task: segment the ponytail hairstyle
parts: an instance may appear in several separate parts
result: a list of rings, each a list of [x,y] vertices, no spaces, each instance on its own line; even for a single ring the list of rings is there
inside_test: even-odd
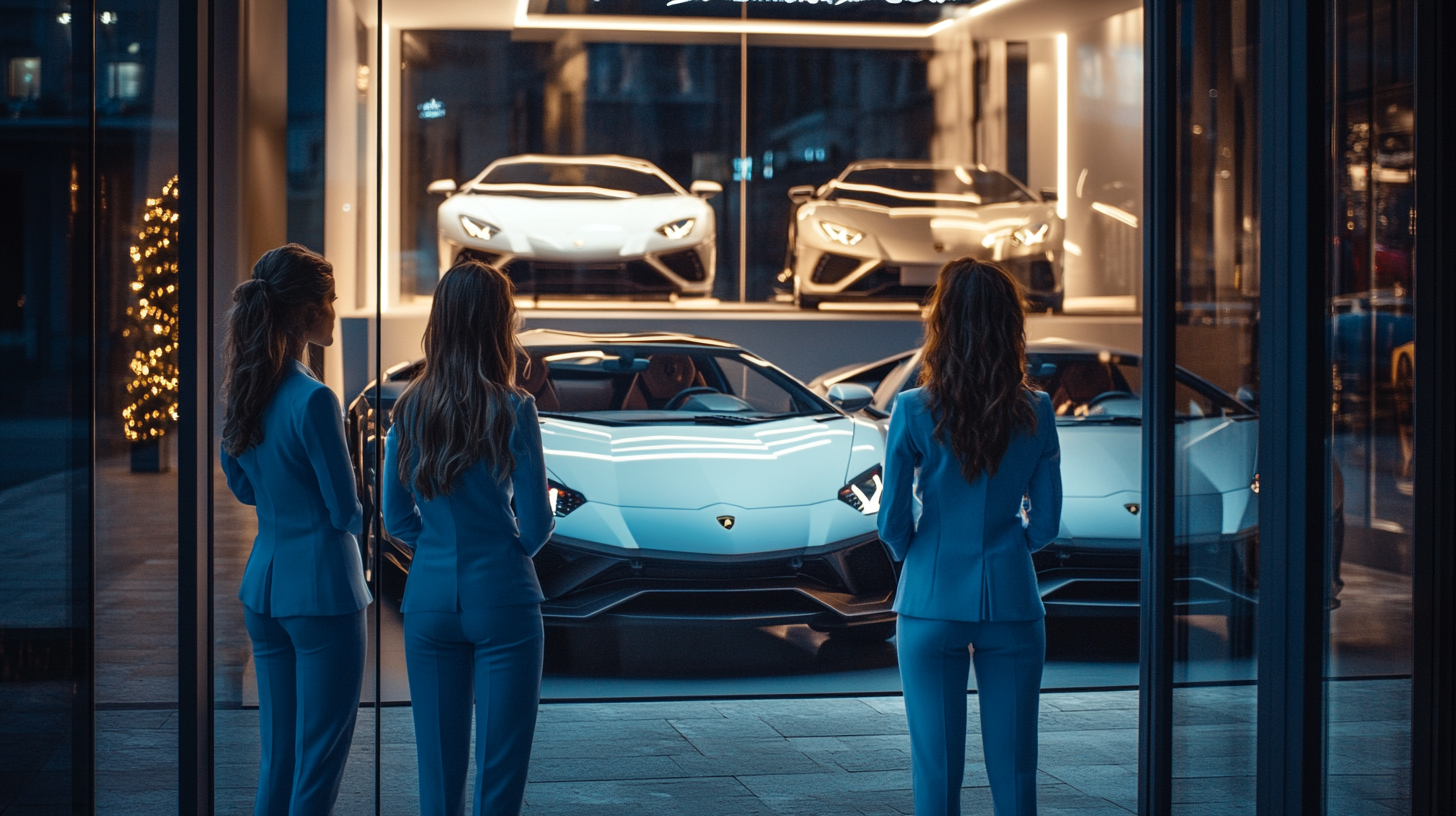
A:
[[[1037,412],[1026,373],[1024,307],[1018,285],[1011,275],[997,264],[965,258],[948,263],[940,274],[926,321],[926,338],[919,379],[927,394],[927,403],[934,421],[934,437],[941,445],[948,445],[961,465],[961,474],[970,483],[984,473],[994,476],[1011,440],[1019,432],[1036,432]]]
[[[514,302],[514,285],[504,273],[475,259],[460,260],[443,276],[437,286],[423,340],[425,359],[421,374],[410,383],[396,403],[392,416],[399,430],[399,481],[427,500],[450,493],[461,474],[483,459],[489,464],[497,482],[504,481],[516,466],[509,444],[515,423],[510,394],[524,394],[515,384],[517,356],[521,351],[516,336],[519,321]]]
[[[255,264],[251,279],[235,287],[225,323],[222,395],[225,405],[222,448],[235,457],[263,440],[262,415],[280,383],[287,376],[289,360],[299,357],[305,342],[304,335],[324,307],[333,283],[332,266],[326,259],[298,244],[290,244],[267,251]]]

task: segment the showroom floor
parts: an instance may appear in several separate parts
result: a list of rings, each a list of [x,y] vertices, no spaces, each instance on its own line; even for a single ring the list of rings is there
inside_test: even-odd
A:
[[[806,699],[545,704],[540,711],[524,813],[569,816],[666,816],[670,814],[907,814],[913,811],[903,702],[898,696]],[[1043,694],[1040,728],[1039,812],[1044,816],[1136,812],[1136,692]],[[1330,815],[1409,813],[1409,802],[1377,799],[1402,776],[1404,747],[1409,741],[1408,681],[1339,682],[1330,686],[1332,722],[1329,744]],[[1253,686],[1179,689],[1174,798],[1184,812],[1208,816],[1254,812]],[[164,792],[175,783],[176,714],[170,711],[103,711],[99,718],[99,813],[128,816],[172,811]],[[250,813],[258,752],[256,710],[217,713],[217,813]],[[418,814],[412,724],[408,707],[383,708],[380,814]],[[361,710],[353,759],[337,809],[340,816],[374,813],[374,716]],[[989,813],[990,799],[978,738],[977,697],[969,696],[969,740],[963,801],[967,813]]]

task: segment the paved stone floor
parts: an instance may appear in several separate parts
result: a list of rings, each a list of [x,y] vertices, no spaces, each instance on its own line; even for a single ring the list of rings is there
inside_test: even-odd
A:
[[[540,711],[524,813],[560,816],[655,816],[711,814],[803,814],[815,816],[912,813],[908,742],[902,699],[890,697],[545,704]],[[1136,812],[1136,692],[1044,693],[1040,721],[1039,812],[1045,816]],[[1409,813],[1409,804],[1390,795],[1408,789],[1408,681],[1362,681],[1330,684],[1329,816]],[[1175,735],[1175,800],[1181,813],[1209,816],[1252,813],[1254,788],[1253,686],[1180,688],[1175,699],[1179,717]],[[101,714],[99,813],[124,815],[169,812],[176,719],[170,711],[111,711]],[[250,813],[258,752],[256,710],[219,711],[217,718],[217,799],[219,814]],[[408,707],[382,709],[380,813],[401,816],[418,813],[412,721]],[[341,816],[373,814],[375,715],[363,709],[338,811]],[[979,738],[977,696],[969,695],[965,813],[990,813],[990,801]]]

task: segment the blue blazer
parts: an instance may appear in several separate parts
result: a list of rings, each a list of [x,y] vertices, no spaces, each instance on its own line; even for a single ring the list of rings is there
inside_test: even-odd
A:
[[[1012,439],[994,477],[980,476],[968,484],[952,451],[933,439],[934,424],[922,388],[902,392],[896,400],[888,432],[883,494],[877,520],[880,536],[897,561],[904,561],[894,611],[914,617],[972,622],[1037,620],[1045,615],[1030,554],[1054,541],[1060,526],[1062,495],[1059,442],[1050,398],[1043,392],[1034,392],[1038,422],[1035,434],[1020,434]],[[914,516],[913,499],[918,496],[923,508],[917,520]],[[1030,499],[1025,519],[1022,514],[1023,497]]]
[[[500,606],[540,603],[544,598],[530,558],[543,547],[554,528],[537,411],[533,397],[512,395],[516,424],[509,443],[516,464],[508,479],[498,482],[489,463],[479,460],[459,477],[451,492],[428,501],[418,498],[411,486],[399,482],[398,432],[404,423],[398,416],[386,439],[382,504],[385,526],[389,534],[415,549],[401,612],[452,612]]]
[[[229,488],[241,502],[257,508],[258,532],[244,572],[239,598],[253,612],[274,617],[342,615],[358,611],[371,603],[356,536],[360,533],[363,514],[345,441],[342,407],[333,392],[317,380],[301,362],[293,359],[289,371],[262,414],[263,440],[236,457],[222,450],[221,461]]]

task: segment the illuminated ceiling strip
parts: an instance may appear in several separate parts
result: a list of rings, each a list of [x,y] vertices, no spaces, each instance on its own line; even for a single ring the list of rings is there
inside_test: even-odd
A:
[[[1137,228],[1140,225],[1137,216],[1119,208],[1099,202],[1095,202],[1090,206],[1094,211],[1099,212],[1133,228]]]
[[[1059,32],[1056,36],[1057,106],[1057,152],[1056,185],[1058,198],[1055,207],[1057,216],[1065,220],[1068,213],[1068,159],[1069,141],[1068,34]],[[1079,181],[1078,192],[1080,197],[1081,182]]]
[[[947,18],[931,24],[826,22],[748,20],[739,18],[705,19],[666,19],[646,16],[568,15],[532,14],[529,10],[530,0],[518,0],[515,17],[515,27],[519,29],[588,30],[623,32],[670,32],[886,38],[891,39],[924,39],[946,30],[959,21],[976,17],[1009,4],[1017,0],[986,0],[972,7],[959,18]]]

